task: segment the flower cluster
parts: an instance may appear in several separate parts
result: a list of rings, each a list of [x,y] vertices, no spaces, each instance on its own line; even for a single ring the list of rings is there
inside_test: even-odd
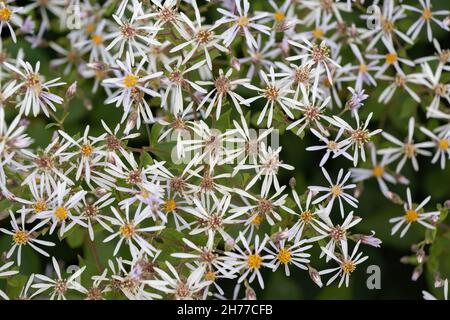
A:
[[[369,27],[370,16],[361,14],[368,28],[349,24],[343,16],[358,11],[357,6],[336,1],[269,1],[263,12],[250,0],[212,1],[201,5],[195,0],[108,1],[104,4],[86,1],[34,1],[20,8],[11,0],[0,0],[0,155],[1,237],[9,237],[11,245],[1,261],[0,277],[13,277],[27,260],[22,249],[27,246],[47,258],[54,272],[30,275],[18,298],[155,299],[201,299],[226,296],[224,284],[230,282],[246,288],[245,299],[256,298],[254,288],[264,288],[264,275],[281,268],[288,277],[293,269],[301,269],[320,287],[334,283],[349,286],[352,273],[367,259],[362,250],[363,245],[379,247],[382,242],[373,235],[356,234],[354,228],[363,220],[358,211],[362,181],[375,177],[386,200],[404,204],[402,215],[391,219],[393,234],[404,236],[413,223],[433,230],[443,218],[440,210],[423,212],[431,197],[415,205],[408,186],[405,202],[391,191],[391,185],[409,185],[404,170],[409,166],[419,171],[419,161],[428,158],[442,171],[450,157],[450,118],[445,105],[450,103],[450,85],[444,81],[450,68],[450,54],[433,36],[434,29],[448,30],[448,24],[440,18],[450,14],[444,10],[434,11],[429,0],[413,6],[386,0],[376,18],[376,26]],[[418,105],[417,111],[441,126],[420,126],[414,115],[409,119],[407,136],[403,141],[373,125],[377,110],[366,110],[364,103],[373,98],[384,108],[402,90]],[[323,173],[321,185],[296,185],[294,166],[283,161],[283,140],[290,130],[300,148],[319,153],[322,159],[310,167]],[[117,123],[101,120],[100,132],[87,125],[74,131],[66,128],[67,120],[76,115],[74,104],[78,100],[93,113],[106,108]],[[90,258],[80,258],[77,271],[66,277],[52,250],[64,243],[87,246]],[[407,56],[405,46],[412,46],[424,29],[437,54],[412,60]],[[51,140],[40,146],[29,131],[33,120],[44,121]],[[55,57],[48,66],[34,61],[24,46],[47,48]],[[79,7],[78,27],[69,26],[71,6]],[[57,69],[62,77],[48,77],[49,69]],[[405,30],[399,25],[401,20],[410,23]],[[60,33],[62,38],[49,37],[52,32]],[[1,297],[7,299],[9,294],[0,290]],[[61,21],[59,29],[50,20]],[[87,95],[97,96],[93,104]],[[333,173],[332,165],[342,167]],[[385,89],[375,91],[381,83]]]

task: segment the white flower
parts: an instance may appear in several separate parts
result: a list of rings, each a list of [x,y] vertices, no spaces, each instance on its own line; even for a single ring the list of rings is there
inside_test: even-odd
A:
[[[434,155],[432,158],[431,163],[436,163],[439,159],[440,163],[441,169],[444,170],[446,165],[446,161],[450,158],[450,130],[444,131],[441,134],[437,135],[425,127],[420,127],[420,131],[422,132],[430,138],[431,138],[435,145],[436,150]]]
[[[433,39],[433,37],[431,25],[431,21],[435,22],[439,27],[448,31],[448,27],[442,21],[435,16],[448,16],[450,13],[448,10],[444,10],[432,11],[431,0],[418,0],[422,8],[420,9],[410,5],[402,5],[402,7],[406,9],[420,14],[419,19],[409,27],[407,33],[413,40],[417,38],[423,27],[426,23],[428,41],[431,42]]]
[[[167,87],[161,101],[161,107],[168,109],[170,109],[173,114],[178,114],[179,112],[184,110],[183,99],[183,88],[185,89],[190,87],[199,92],[205,94],[208,92],[193,81],[190,80],[186,77],[189,73],[200,68],[207,61],[202,60],[187,68],[182,62],[181,56],[175,59],[175,64],[172,68],[171,63],[164,64],[167,74],[163,80],[167,85]],[[170,102],[168,100],[170,94]]]
[[[25,227],[26,214],[23,211],[21,214],[21,221],[19,226],[13,213],[10,210],[10,215],[11,219],[10,222],[12,229],[12,231],[1,228],[0,227],[0,231],[12,237],[12,245],[11,249],[7,253],[6,258],[9,259],[14,253],[17,247],[17,262],[19,267],[21,264],[21,256],[22,246],[29,245],[33,249],[39,253],[47,257],[50,255],[36,245],[50,246],[54,246],[56,245],[52,242],[37,239],[34,233],[37,231],[47,223],[47,221],[43,221],[33,226],[29,231]]]
[[[227,257],[226,262],[231,272],[237,273],[242,272],[238,280],[239,284],[248,278],[248,282],[251,283],[257,277],[261,288],[264,289],[264,281],[260,269],[263,267],[274,268],[275,266],[271,261],[270,263],[271,255],[263,255],[264,253],[265,246],[268,240],[266,237],[260,242],[258,234],[255,236],[254,245],[251,249],[248,242],[240,232],[239,239],[243,247],[243,249],[238,245],[234,246],[234,251],[225,252]]]
[[[140,250],[142,250],[152,257],[158,250],[143,237],[146,234],[150,234],[154,232],[159,231],[165,228],[165,226],[160,226],[140,227],[139,225],[143,223],[149,216],[150,207],[147,207],[141,211],[141,206],[138,206],[134,213],[134,217],[130,217],[130,205],[123,208],[125,212],[125,217],[124,219],[117,209],[111,206],[111,210],[115,217],[110,223],[120,229],[103,240],[103,242],[109,242],[119,236],[119,239],[114,250],[113,255],[116,256],[123,242],[125,241],[129,248],[132,257],[136,256]]]
[[[360,124],[360,119],[358,113],[354,113],[356,120],[356,127],[354,130],[346,121],[341,118],[337,116],[333,116],[333,118],[327,117],[326,118],[329,122],[339,128],[344,128],[349,137],[342,141],[348,141],[348,143],[346,146],[341,148],[337,153],[336,157],[347,150],[351,147],[354,149],[353,156],[353,164],[355,167],[358,163],[359,155],[364,163],[366,160],[365,147],[374,135],[382,132],[382,129],[378,129],[371,131],[367,128],[372,117],[373,113],[371,112],[363,124]]]
[[[341,127],[333,140],[327,137],[323,134],[313,128],[309,128],[311,132],[324,143],[323,145],[311,146],[306,148],[307,152],[308,151],[326,150],[325,154],[323,155],[319,164],[320,167],[323,167],[330,157],[331,154],[333,159],[341,155],[353,162],[352,156],[345,151],[341,151],[343,147],[345,147],[350,141],[346,140],[339,141],[345,129]]]
[[[258,164],[240,164],[234,169],[238,171],[243,170],[253,169],[256,173],[248,183],[245,189],[247,191],[259,180],[263,177],[263,183],[262,181],[261,191],[263,194],[267,194],[271,187],[274,186],[276,191],[280,189],[280,184],[277,177],[279,169],[294,170],[293,166],[283,163],[280,159],[281,146],[274,150],[273,150],[271,146],[266,147],[264,143],[262,143],[258,153]]]
[[[258,125],[262,123],[263,119],[267,116],[267,128],[271,127],[274,111],[275,104],[279,105],[284,112],[293,120],[294,116],[291,110],[301,104],[297,101],[287,96],[295,92],[280,81],[275,78],[280,75],[275,73],[272,66],[268,75],[262,70],[259,71],[263,80],[264,80],[265,88],[259,88],[249,84],[245,86],[260,93],[256,96],[242,101],[242,104],[247,105],[263,97],[266,101],[265,105],[258,118],[257,123]]]
[[[30,63],[26,62],[19,58],[18,62],[23,71],[7,62],[3,62],[6,67],[19,75],[21,81],[19,84],[20,88],[24,88],[25,93],[23,97],[21,95],[20,102],[17,104],[20,105],[20,112],[27,116],[32,112],[35,117],[39,114],[41,109],[47,117],[50,117],[48,108],[54,111],[56,111],[55,103],[60,105],[63,101],[62,98],[50,92],[51,88],[66,84],[63,82],[58,82],[60,78],[58,78],[44,82],[42,77],[39,73],[40,67],[40,62],[38,61],[34,69],[33,68]]]
[[[67,279],[63,278],[57,261],[53,256],[52,261],[54,269],[56,273],[57,278],[53,279],[41,274],[36,274],[35,278],[43,282],[33,284],[31,287],[37,290],[33,293],[32,297],[37,296],[42,293],[48,290],[51,290],[50,300],[54,300],[55,298],[58,300],[66,300],[65,294],[70,290],[78,291],[78,292],[82,293],[87,290],[80,284],[78,279],[86,268],[85,265],[74,273]]]
[[[414,129],[415,121],[414,117],[410,117],[408,125],[408,135],[406,141],[402,142],[390,134],[386,132],[382,133],[383,137],[391,142],[397,146],[394,147],[386,148],[378,151],[378,154],[385,155],[388,157],[390,163],[402,157],[396,167],[396,173],[399,173],[402,169],[407,160],[411,160],[414,170],[417,171],[419,170],[419,165],[417,159],[417,155],[431,156],[431,152],[421,149],[424,148],[433,147],[436,145],[432,142],[414,143],[413,137],[414,133]]]
[[[160,279],[142,281],[145,283],[155,289],[174,296],[175,299],[180,300],[191,300],[196,298],[203,289],[211,283],[210,281],[202,281],[201,276],[202,278],[203,271],[201,268],[195,269],[186,280],[182,279],[174,267],[166,260],[166,266],[170,271],[171,275],[159,268],[155,268],[155,270],[160,278]]]
[[[348,254],[348,249],[347,244],[345,241],[342,247],[342,256],[337,257],[336,254],[328,249],[321,247],[321,248],[325,253],[339,264],[337,268],[326,269],[319,272],[320,275],[327,274],[335,272],[335,274],[330,278],[326,284],[327,286],[331,284],[336,278],[340,276],[339,287],[345,282],[346,287],[348,287],[351,274],[355,271],[357,265],[363,262],[368,259],[368,256],[361,257],[363,252],[358,252],[360,241],[356,244],[350,256]]]
[[[104,229],[112,233],[113,231],[109,225],[105,222],[112,222],[113,218],[101,213],[102,209],[108,207],[115,199],[111,197],[111,193],[107,193],[101,197],[94,202],[90,202],[88,197],[82,198],[83,206],[80,210],[81,214],[79,219],[87,222],[87,227],[90,239],[94,242],[94,234],[93,224],[96,222]],[[88,200],[85,199],[88,198]]]
[[[20,7],[10,6],[9,3],[11,3],[15,0],[6,0],[0,2],[0,35],[1,35],[3,27],[6,25],[8,28],[13,41],[14,43],[18,42],[13,28],[13,24],[20,27],[22,24],[22,20],[18,14],[24,9]]]
[[[72,189],[68,187],[66,182],[58,182],[57,186],[50,197],[54,200],[52,207],[42,212],[36,216],[39,219],[45,220],[47,222],[51,222],[51,226],[48,234],[52,234],[58,225],[60,225],[59,234],[61,237],[76,224],[86,227],[88,226],[77,216],[73,215],[72,211],[77,207],[85,196],[87,192],[83,190],[77,192],[71,195]]]
[[[223,69],[219,69],[219,76],[212,81],[199,81],[198,83],[201,85],[214,85],[214,89],[213,89],[207,94],[205,96],[199,105],[197,109],[201,109],[204,105],[207,106],[205,114],[205,118],[209,116],[214,108],[216,108],[216,119],[220,119],[219,118],[221,114],[222,106],[225,101],[226,97],[230,97],[233,104],[240,114],[242,114],[242,110],[240,106],[244,98],[238,94],[234,92],[239,85],[243,85],[248,83],[250,79],[230,79],[233,69],[230,68],[224,75]]]
[[[266,246],[265,250],[270,254],[271,264],[274,265],[273,269],[274,273],[280,265],[284,265],[285,272],[286,276],[290,276],[290,272],[289,265],[293,265],[299,268],[304,270],[308,270],[307,263],[308,265],[310,261],[309,257],[312,256],[304,251],[310,249],[313,245],[304,245],[309,242],[306,238],[306,240],[297,241],[292,245],[290,246],[286,244],[286,238],[277,243],[272,242],[274,241],[269,241],[271,248]]]
[[[320,217],[325,212],[322,210],[314,210],[310,207],[313,194],[311,191],[308,192],[304,209],[302,205],[299,197],[296,191],[293,189],[292,194],[295,202],[299,210],[299,213],[295,212],[293,213],[298,219],[293,226],[289,229],[288,234],[289,234],[288,239],[290,242],[293,238],[295,243],[299,242],[302,238],[303,232],[306,229],[310,227],[315,230],[319,232],[324,232],[319,226],[323,223],[316,217]]]
[[[141,76],[142,71],[146,59],[142,59],[138,66],[134,69],[129,53],[127,51],[125,64],[118,60],[116,62],[122,72],[120,76],[116,78],[105,79],[102,83],[106,86],[119,88],[113,95],[109,96],[105,103],[115,103],[117,107],[121,105],[124,107],[124,113],[121,122],[125,120],[130,111],[133,104],[138,106],[138,116],[142,117],[145,123],[153,122],[153,116],[149,106],[145,99],[146,94],[153,97],[160,97],[159,93],[147,87],[148,86],[147,82],[161,76],[163,72],[159,72],[148,74]],[[137,127],[139,130],[140,119]]]
[[[235,38],[240,32],[244,32],[245,39],[248,47],[257,47],[256,41],[249,28],[255,29],[257,31],[270,35],[270,28],[264,25],[258,24],[256,21],[268,15],[267,12],[260,13],[253,16],[249,16],[249,11],[250,5],[248,0],[235,0],[237,10],[237,14],[232,13],[220,8],[218,10],[224,17],[218,20],[214,26],[231,23],[231,27],[224,31],[221,36],[226,47],[229,47]],[[241,3],[241,2],[243,2],[243,9]]]
[[[326,169],[322,167],[322,171],[326,179],[330,185],[330,187],[312,186],[307,187],[314,192],[325,192],[325,193],[313,201],[313,204],[317,204],[323,201],[328,198],[330,198],[325,210],[329,213],[333,206],[335,200],[338,199],[341,216],[344,217],[344,213],[343,200],[347,203],[351,205],[352,207],[357,208],[358,200],[354,197],[345,192],[349,189],[353,189],[357,186],[354,184],[345,184],[350,177],[351,173],[349,170],[344,177],[344,170],[340,169],[335,183],[333,183]]]
[[[359,168],[351,168],[352,177],[354,182],[358,182],[366,180],[375,177],[382,193],[386,194],[389,190],[384,180],[396,185],[396,178],[386,171],[386,166],[389,162],[388,157],[384,156],[381,161],[377,161],[376,156],[376,148],[372,143],[371,148],[371,161],[372,167],[371,169]]]
[[[420,210],[428,203],[432,196],[429,196],[422,201],[418,206],[413,205],[411,197],[411,192],[409,188],[407,188],[407,202],[404,203],[404,210],[405,214],[403,216],[392,218],[388,221],[391,223],[394,223],[391,233],[393,236],[404,225],[403,229],[400,234],[400,239],[404,236],[414,222],[416,222],[429,229],[434,229],[435,227],[426,221],[434,217],[438,217],[441,212],[437,211],[421,213]]]
[[[160,43],[155,40],[155,34],[159,28],[143,22],[145,17],[142,13],[142,3],[133,0],[132,13],[133,13],[130,19],[124,18],[124,10],[117,15],[113,13],[113,18],[117,24],[114,31],[106,36],[104,40],[108,40],[112,39],[111,43],[107,46],[106,50],[109,51],[113,48],[119,45],[119,49],[117,53],[114,57],[119,58],[123,56],[124,49],[130,55],[133,65],[136,51],[141,57],[146,57],[146,46],[150,44],[159,45]]]

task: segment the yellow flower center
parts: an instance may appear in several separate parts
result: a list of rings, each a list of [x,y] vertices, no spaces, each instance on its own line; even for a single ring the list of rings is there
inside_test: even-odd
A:
[[[67,219],[68,213],[68,211],[63,207],[59,207],[55,210],[54,214],[56,218],[60,221]]]
[[[312,213],[308,210],[303,212],[300,214],[300,219],[306,223],[307,223],[311,222],[313,217]]]
[[[99,45],[102,44],[103,40],[103,37],[100,35],[94,34],[91,39],[92,41],[95,45]]]
[[[131,75],[127,75],[123,80],[123,83],[127,88],[131,88],[135,87],[135,86],[138,82],[138,77],[134,75],[130,74]]]
[[[166,201],[164,207],[165,207],[165,211],[167,212],[171,212],[175,211],[175,210],[177,207],[176,201],[174,199],[170,199]]]
[[[442,150],[447,150],[449,147],[450,143],[449,139],[442,139],[440,140],[439,140],[438,144],[438,148]]]
[[[32,207],[35,213],[39,213],[47,209],[46,201],[42,199],[41,199],[37,201],[32,205]]]
[[[26,231],[22,230],[17,230],[13,236],[13,241],[18,245],[23,245],[27,243],[28,241],[28,234]]]
[[[285,14],[284,13],[280,11],[276,11],[274,14],[274,17],[275,21],[280,22],[284,21],[285,17]]]
[[[80,147],[80,151],[83,156],[87,156],[88,157],[92,155],[94,149],[93,148],[90,144],[85,144]]]
[[[278,251],[277,259],[283,264],[288,264],[291,260],[291,252],[288,250],[284,248],[283,248]]]
[[[256,255],[249,255],[247,261],[248,267],[251,269],[259,269],[261,265],[262,259],[258,254],[254,254]]]
[[[0,21],[4,21],[6,22],[10,20],[12,13],[12,12],[9,8],[5,7],[0,9]]]
[[[386,63],[388,64],[392,64],[396,62],[397,60],[397,54],[395,53],[388,53],[386,56]]]
[[[384,168],[385,167],[377,165],[379,166],[375,166],[372,171],[374,176],[377,177],[379,177],[383,175],[384,171]]]
[[[409,158],[411,158],[416,154],[416,150],[414,145],[409,143],[404,145],[404,151],[405,155]]]
[[[237,20],[237,25],[240,27],[245,27],[249,24],[249,20],[247,16],[240,16]]]
[[[215,281],[216,277],[216,276],[215,272],[211,271],[207,272],[206,272],[204,276],[205,281]]]
[[[341,195],[342,193],[342,188],[340,186],[336,185],[332,186],[332,187],[330,191],[332,195],[337,197]]]
[[[315,28],[312,32],[313,37],[317,39],[319,39],[323,37],[325,33],[322,29],[318,28]]]
[[[252,218],[251,224],[259,226],[262,222],[263,220],[263,216],[260,214],[256,214],[253,219]]]
[[[429,8],[425,8],[423,11],[422,15],[423,19],[428,20],[430,20],[432,16],[432,12],[431,11]]]
[[[355,271],[356,267],[354,263],[351,261],[345,261],[342,265],[341,267],[344,273],[346,274],[350,274]]]
[[[127,238],[127,239],[132,237],[135,233],[135,228],[133,224],[129,223],[128,223],[121,226],[119,231],[122,236],[122,237]]]
[[[368,70],[368,66],[365,64],[363,63],[359,65],[359,72],[362,73],[366,73]]]
[[[404,217],[407,222],[415,222],[418,218],[419,215],[418,214],[415,210],[409,209],[411,210],[407,210]]]

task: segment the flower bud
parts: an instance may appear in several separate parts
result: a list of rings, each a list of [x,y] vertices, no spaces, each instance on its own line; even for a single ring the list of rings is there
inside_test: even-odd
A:
[[[70,85],[66,92],[66,97],[68,100],[72,99],[75,95],[77,91],[77,81],[76,81]]]
[[[417,250],[416,254],[417,262],[420,264],[422,264],[424,261],[426,257],[425,251],[422,249],[418,249],[420,250]]]
[[[235,247],[235,243],[234,239],[230,238],[225,241],[225,251],[230,251]]]
[[[96,62],[88,63],[87,66],[89,68],[98,71],[104,71],[108,69],[108,65],[100,61],[98,61]]]
[[[107,192],[107,190],[103,188],[98,187],[98,188],[95,189],[95,194],[97,197],[101,197],[105,195]]]
[[[241,65],[239,61],[236,57],[232,57],[230,63],[232,68],[233,67],[235,70],[240,71],[240,69]]]
[[[296,185],[296,179],[293,177],[291,177],[289,181],[289,186],[293,189],[295,189]]]
[[[373,233],[371,235],[357,234],[356,234],[353,236],[355,240],[356,241],[360,241],[364,244],[366,244],[377,248],[380,247],[380,246],[382,242],[379,238],[374,237],[375,233],[374,231],[370,231]]]
[[[384,193],[385,197],[393,203],[396,204],[403,204],[403,201],[399,195],[390,191],[388,191]]]
[[[321,277],[318,271],[312,267],[310,265],[309,268],[309,273],[310,277],[315,284],[317,284],[320,288],[324,285],[323,284],[321,280]]]
[[[446,200],[444,203],[444,207],[447,209],[450,209],[450,200]]]
[[[417,281],[422,274],[423,273],[423,269],[422,265],[418,265],[420,266],[417,266],[414,270],[412,275],[411,278],[412,281]]]

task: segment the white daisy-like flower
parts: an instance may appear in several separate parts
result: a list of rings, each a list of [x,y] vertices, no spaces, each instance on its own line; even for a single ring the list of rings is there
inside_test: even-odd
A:
[[[272,259],[271,264],[274,265],[273,269],[274,273],[280,266],[280,265],[284,265],[285,272],[286,276],[290,276],[289,264],[299,268],[303,270],[308,270],[307,263],[308,265],[310,261],[309,257],[312,256],[304,251],[310,249],[313,245],[306,245],[309,241],[308,239],[304,239],[300,241],[296,241],[293,245],[286,244],[286,238],[276,243],[273,241],[269,241],[270,247],[266,247],[265,251],[269,253],[270,259]]]
[[[214,89],[207,93],[199,105],[197,109],[200,109],[204,106],[206,106],[205,117],[209,117],[214,107],[216,110],[215,114],[217,119],[219,119],[222,110],[222,106],[225,101],[226,97],[230,97],[233,104],[240,114],[242,114],[242,110],[240,106],[244,98],[238,94],[234,92],[239,85],[244,85],[249,83],[249,79],[230,79],[233,69],[230,68],[225,74],[222,69],[219,69],[219,73],[218,77],[213,80],[215,81],[199,81],[198,84],[205,86],[210,85],[214,85]]]
[[[12,6],[9,4],[14,2],[14,0],[4,0],[0,2],[0,36],[5,25],[9,30],[11,36],[14,43],[16,43],[17,39],[14,30],[13,25],[21,27],[22,23],[22,20],[19,15],[23,8],[19,7]]]
[[[13,230],[8,230],[0,227],[0,232],[8,235],[12,237],[12,245],[9,251],[7,252],[6,257],[8,259],[12,256],[17,248],[17,263],[19,267],[21,264],[21,255],[22,247],[28,245],[33,249],[39,253],[47,257],[50,255],[40,248],[39,249],[38,245],[47,246],[55,246],[55,243],[47,241],[36,239],[35,232],[37,231],[47,223],[45,220],[33,226],[31,229],[27,230],[25,226],[26,222],[26,215],[23,211],[21,214],[20,227],[16,220],[14,214],[10,210],[10,223]]]
[[[342,246],[342,256],[338,256],[332,251],[326,248],[322,247],[321,248],[329,257],[336,261],[340,265],[337,267],[323,270],[318,273],[321,275],[327,274],[335,272],[335,274],[330,278],[326,284],[327,286],[331,284],[336,278],[341,277],[338,287],[340,287],[345,282],[346,287],[348,287],[351,274],[355,271],[357,265],[362,263],[368,259],[368,256],[362,257],[362,252],[358,253],[358,249],[361,242],[357,242],[350,256],[348,253],[348,249],[347,242],[343,242],[346,244]]]
[[[110,224],[113,219],[111,217],[101,213],[103,208],[107,208],[109,205],[115,201],[114,197],[111,197],[111,193],[107,193],[99,198],[95,201],[91,203],[89,197],[82,198],[83,206],[79,209],[80,213],[80,220],[86,221],[88,231],[90,239],[94,242],[94,237],[95,235],[93,225],[94,227],[94,223],[98,223],[101,227],[111,233],[114,231],[111,228],[107,223],[108,221]]]
[[[419,205],[413,205],[411,196],[411,192],[409,188],[407,188],[407,200],[404,204],[404,215],[399,217],[391,218],[388,222],[395,224],[392,228],[391,234],[393,235],[397,233],[403,225],[403,229],[400,234],[400,239],[404,236],[411,226],[412,224],[416,222],[429,229],[433,229],[436,227],[430,223],[434,218],[439,217],[440,213],[439,211],[427,212],[421,213],[421,209],[430,201],[431,197],[430,195],[422,201]]]
[[[147,285],[166,294],[171,295],[177,300],[192,300],[200,297],[200,294],[203,289],[211,283],[211,281],[206,281],[202,280],[203,271],[202,268],[198,268],[191,272],[187,279],[181,278],[176,269],[166,260],[166,265],[172,275],[159,268],[154,268],[160,279],[148,280],[142,281]]]
[[[67,279],[63,278],[57,260],[52,256],[52,262],[57,278],[53,279],[44,275],[39,274],[35,274],[35,278],[43,282],[36,283],[31,286],[32,288],[37,289],[32,296],[37,296],[49,290],[51,292],[50,296],[50,300],[54,300],[55,298],[58,300],[66,300],[66,296],[65,296],[68,291],[76,291],[82,293],[87,290],[79,283],[79,278],[84,271],[87,266],[84,266],[76,271],[69,277]]]
[[[294,93],[294,91],[290,89],[280,81],[275,78],[280,75],[275,73],[274,69],[272,66],[268,75],[263,70],[259,71],[264,82],[264,88],[259,88],[250,84],[244,85],[247,87],[258,92],[260,94],[242,101],[242,104],[247,105],[261,98],[265,98],[266,102],[257,120],[257,125],[261,124],[264,118],[267,117],[267,128],[271,127],[274,111],[274,106],[279,105],[284,112],[293,120],[294,116],[291,109],[297,109],[300,104],[299,102],[287,96]]]
[[[149,88],[147,82],[160,77],[163,73],[159,72],[148,74],[141,76],[144,64],[147,61],[143,58],[137,67],[133,68],[132,60],[129,53],[127,51],[125,64],[118,60],[116,62],[122,72],[120,76],[116,78],[112,78],[103,80],[103,85],[113,88],[119,88],[113,95],[109,96],[105,102],[106,104],[114,103],[118,108],[121,104],[124,108],[124,113],[121,122],[125,120],[130,111],[133,104],[140,106],[138,115],[142,117],[145,123],[153,122],[153,116],[149,106],[144,97],[146,94],[152,97],[160,97],[159,93]]]
[[[256,41],[250,30],[251,29],[270,35],[270,28],[264,25],[257,23],[257,21],[269,15],[266,11],[252,16],[249,15],[250,4],[248,0],[235,0],[237,12],[236,13],[220,8],[217,10],[224,16],[215,23],[215,26],[219,26],[223,24],[231,24],[231,27],[224,31],[221,36],[226,47],[229,47],[233,41],[240,32],[244,32],[245,39],[248,47],[257,47]]]
[[[52,234],[58,225],[60,225],[59,234],[61,237],[68,231],[77,224],[87,228],[87,225],[77,216],[72,213],[80,204],[87,192],[83,190],[81,190],[71,195],[72,189],[68,187],[66,182],[58,183],[56,188],[50,197],[53,198],[53,207],[47,209],[36,216],[37,218],[52,223],[48,234]]]
[[[319,145],[307,147],[306,150],[309,151],[325,150],[325,154],[323,155],[319,164],[320,167],[323,167],[330,157],[331,155],[333,159],[341,155],[348,159],[348,160],[353,161],[353,159],[351,155],[345,151],[341,151],[345,146],[349,144],[349,140],[344,140],[338,141],[341,137],[345,130],[344,128],[340,128],[334,139],[329,138],[317,130],[311,127],[310,131],[318,138],[323,142],[323,145]]]
[[[123,218],[121,213],[115,208],[111,206],[111,211],[113,212],[115,219],[111,220],[111,224],[119,228],[120,229],[103,240],[103,242],[108,242],[118,237],[119,237],[113,253],[114,256],[116,256],[123,242],[128,246],[131,254],[134,257],[142,250],[150,256],[153,257],[158,250],[148,241],[144,237],[145,234],[150,234],[161,230],[165,228],[165,226],[158,226],[158,225],[146,227],[139,227],[149,216],[150,207],[147,207],[141,210],[140,205],[135,211],[133,217],[130,217],[130,205],[123,208],[125,212],[125,217]]]
[[[272,257],[269,255],[264,255],[264,251],[268,238],[265,237],[261,242],[258,235],[255,236],[254,242],[254,246],[250,247],[249,242],[245,239],[244,235],[240,232],[239,240],[243,248],[236,244],[234,247],[234,251],[229,251],[225,252],[226,256],[226,263],[231,272],[236,273],[242,273],[238,280],[239,284],[248,278],[249,283],[253,282],[255,278],[257,278],[261,288],[264,289],[264,281],[260,270],[262,267],[275,268],[275,265],[269,261]]]
[[[449,28],[444,23],[442,18],[440,19],[435,16],[449,16],[450,12],[449,10],[442,10],[432,11],[431,0],[418,0],[422,8],[418,8],[410,5],[405,4],[401,6],[406,9],[420,14],[418,20],[411,25],[406,34],[411,37],[412,40],[416,39],[425,25],[427,29],[427,38],[430,43],[433,39],[433,34],[431,24],[433,22],[443,29],[449,32]]]
[[[447,160],[450,159],[450,130],[437,135],[425,127],[420,127],[420,131],[432,139],[435,144],[435,148],[436,150],[434,155],[432,158],[431,163],[436,163],[439,159],[440,165],[442,170],[444,170],[446,165]]]
[[[386,167],[389,163],[389,158],[385,156],[380,160],[382,161],[377,161],[376,154],[376,147],[371,143],[371,163],[372,167],[370,169],[362,168],[352,168],[350,169],[352,177],[354,182],[360,182],[374,177],[377,181],[381,191],[385,195],[389,190],[385,181],[385,180],[392,184],[396,184],[396,178],[392,175],[386,171]]]
[[[335,200],[338,199],[341,216],[344,217],[344,210],[343,201],[344,201],[356,209],[357,207],[358,200],[354,197],[347,193],[346,194],[346,190],[353,189],[357,186],[354,184],[345,184],[351,175],[351,171],[349,171],[344,175],[344,170],[340,169],[335,183],[333,183],[328,173],[324,167],[321,167],[323,174],[330,185],[329,187],[315,186],[310,186],[308,187],[311,191],[316,192],[326,192],[314,200],[312,204],[316,204],[320,203],[329,197],[329,201],[325,209],[329,214],[333,206]]]
[[[50,92],[50,88],[61,86],[65,84],[64,82],[58,82],[60,78],[58,78],[44,82],[42,77],[39,72],[40,68],[40,61],[37,62],[34,69],[30,63],[28,63],[19,58],[18,63],[23,70],[23,71],[17,67],[5,61],[4,65],[9,69],[17,74],[20,77],[19,88],[25,88],[24,96],[21,96],[18,105],[20,108],[20,112],[27,116],[32,112],[35,117],[38,115],[41,109],[47,117],[50,117],[49,110],[56,111],[55,104],[61,104],[64,99]]]
[[[382,129],[378,129],[371,131],[368,128],[369,123],[373,115],[372,111],[368,116],[364,123],[360,124],[360,119],[358,113],[354,113],[356,121],[356,125],[355,129],[344,120],[337,116],[333,116],[333,118],[326,116],[325,117],[331,124],[339,128],[339,129],[344,128],[349,137],[342,141],[348,141],[348,143],[346,146],[341,148],[337,153],[336,157],[350,148],[353,148],[353,165],[357,166],[360,157],[364,163],[366,161],[366,157],[365,150],[367,144],[369,143],[373,136],[383,131]]]
[[[415,118],[411,117],[408,123],[408,134],[405,143],[399,140],[390,134],[386,132],[382,133],[383,137],[397,146],[391,147],[379,150],[378,154],[384,155],[388,157],[388,161],[391,162],[395,161],[400,158],[401,158],[396,167],[396,173],[399,173],[402,169],[407,160],[411,160],[414,170],[417,171],[419,170],[419,166],[417,158],[418,155],[431,156],[431,152],[423,149],[424,148],[430,148],[435,146],[435,142],[430,142],[414,143],[413,136],[414,134]]]

